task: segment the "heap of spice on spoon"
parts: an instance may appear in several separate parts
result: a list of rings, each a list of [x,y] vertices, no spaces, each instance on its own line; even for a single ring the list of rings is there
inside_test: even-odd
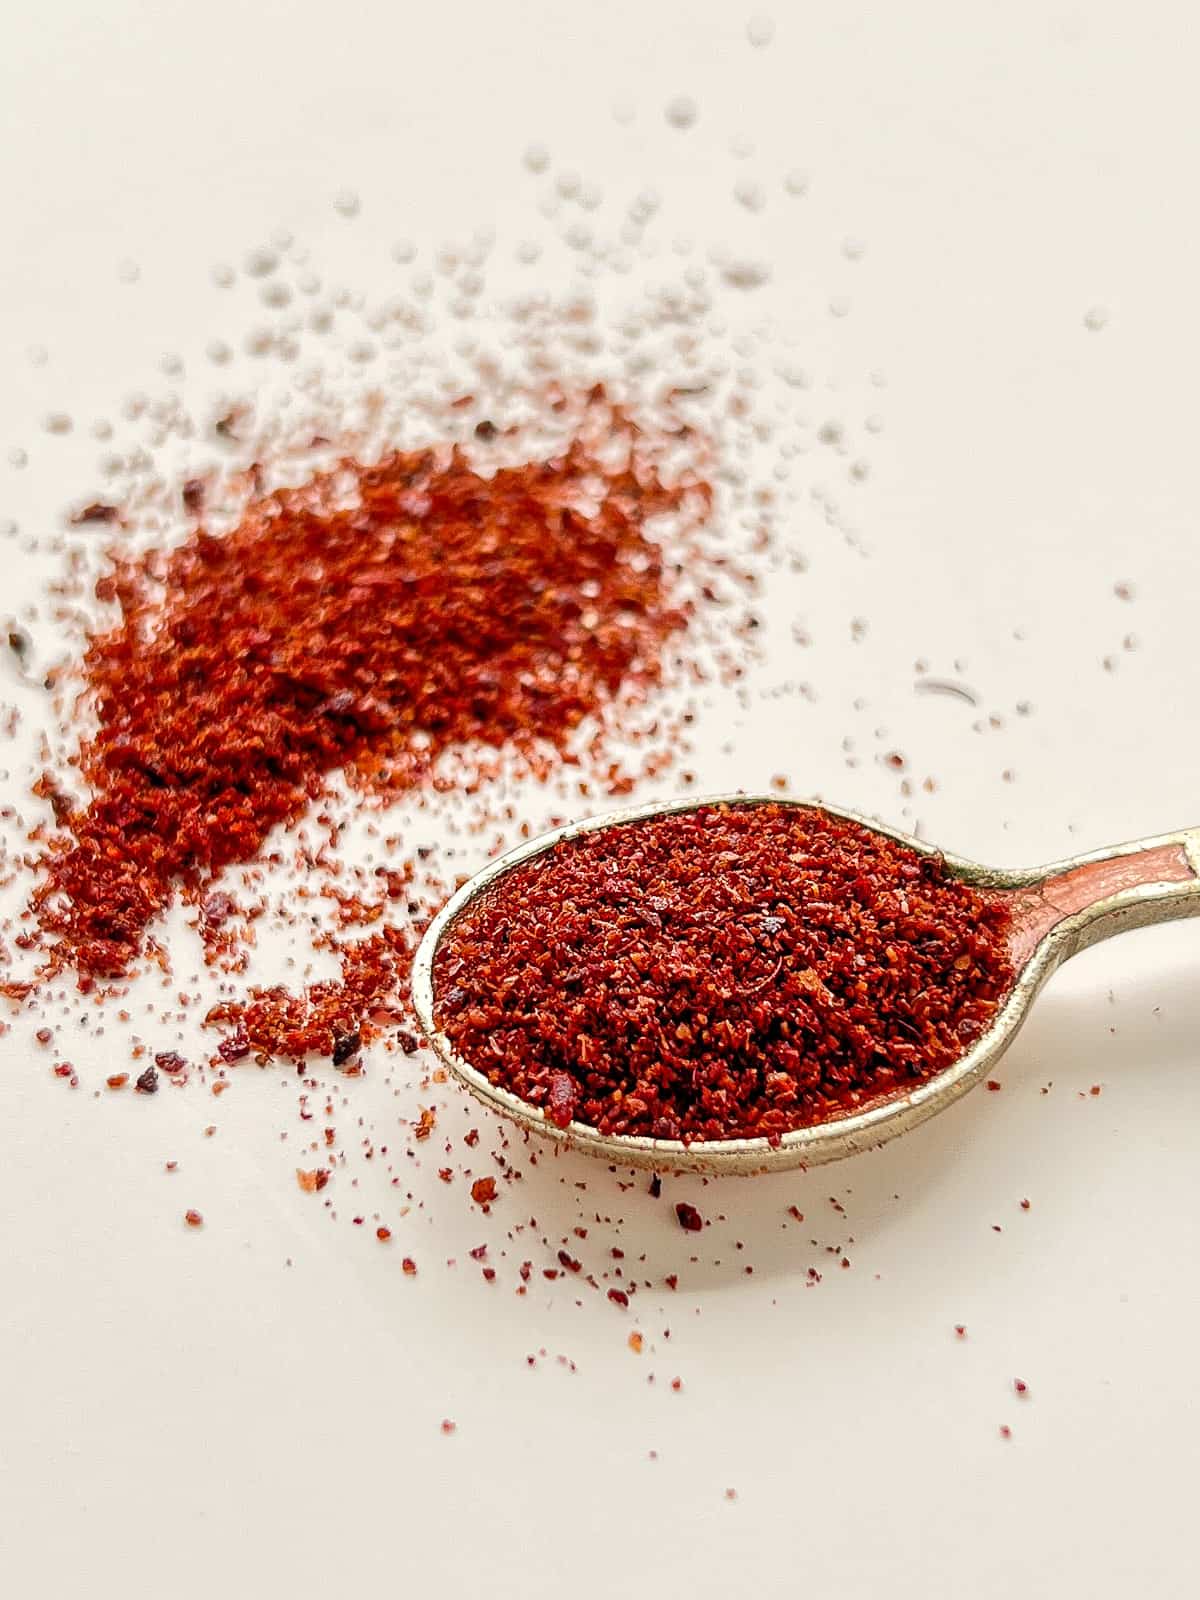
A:
[[[644,806],[560,828],[509,853],[465,883],[430,926],[413,965],[413,999],[425,1033],[444,1062],[471,1091],[531,1130],[623,1164],[720,1172],[812,1165],[877,1145],[934,1115],[982,1079],[1013,1040],[1041,986],[1065,959],[1115,932],[1200,913],[1200,833],[1184,831],[1035,869],[1008,871],[980,866],[831,806],[750,795]]]

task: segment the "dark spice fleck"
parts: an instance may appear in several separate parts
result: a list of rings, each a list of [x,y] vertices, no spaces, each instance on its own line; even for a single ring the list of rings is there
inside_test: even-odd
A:
[[[219,928],[237,912],[237,905],[230,895],[222,891],[215,891],[204,898],[201,907],[202,916],[210,927]]]
[[[361,1045],[361,1035],[357,1032],[347,1032],[335,1035],[333,1043],[332,1062],[335,1067],[343,1065],[359,1052]]]
[[[678,1221],[680,1226],[687,1231],[700,1231],[703,1227],[703,1218],[697,1209],[688,1202],[678,1202],[675,1208]]]
[[[119,508],[111,503],[93,502],[80,509],[70,519],[72,525],[110,524],[118,521],[120,516]]]
[[[159,1075],[155,1066],[150,1064],[137,1078],[135,1084],[136,1091],[145,1094],[153,1094],[157,1092],[159,1087]]]

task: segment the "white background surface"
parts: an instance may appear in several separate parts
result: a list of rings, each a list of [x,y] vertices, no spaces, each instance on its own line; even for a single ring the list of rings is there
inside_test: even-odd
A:
[[[210,1109],[187,1097],[71,1097],[12,1036],[0,1042],[0,1548],[8,1594],[429,1594],[1194,1595],[1197,1152],[1197,930],[1184,925],[1101,947],[1058,977],[1004,1068],[1004,1084],[884,1152],[805,1176],[710,1186],[667,1184],[715,1220],[696,1246],[669,1209],[575,1159],[528,1172],[522,1201],[551,1235],[598,1211],[623,1218],[621,1246],[681,1275],[679,1294],[637,1297],[648,1350],[635,1358],[614,1307],[540,1286],[524,1300],[439,1263],[495,1233],[461,1203],[416,1217],[403,1245],[423,1263],[415,1284],[365,1230],[333,1223],[296,1189],[278,1139],[283,1080],[248,1073],[222,1105],[220,1138],[200,1141]],[[1015,864],[1195,822],[1196,377],[1200,322],[1195,30],[1183,5],[778,5],[773,45],[752,51],[735,4],[196,5],[112,3],[9,11],[0,58],[4,249],[0,256],[0,445],[30,449],[26,473],[0,465],[0,512],[30,525],[89,487],[92,446],[39,433],[46,410],[107,411],[171,349],[202,349],[218,317],[207,269],[285,225],[372,278],[399,234],[427,245],[533,207],[519,153],[535,138],[609,188],[657,185],[682,230],[739,228],[728,139],[748,133],[771,205],[753,225],[776,270],[767,296],[825,385],[812,404],[857,430],[871,408],[886,419],[853,511],[870,557],[849,559],[815,517],[802,531],[812,571],[777,603],[817,640],[803,664],[776,658],[754,690],[800,672],[816,685],[816,706],[755,695],[733,772],[715,748],[697,762],[702,788],[787,771],[794,785],[904,822],[895,783],[870,760],[847,769],[840,739],[879,727],[941,786],[918,807],[925,834],[980,858]],[[969,707],[912,693],[914,658],[970,682],[1004,727],[975,734]],[[701,104],[690,135],[667,133],[661,105],[681,91]],[[779,175],[796,165],[812,174],[808,199],[781,204]],[[346,185],[363,194],[363,215],[349,232],[329,202]],[[4,610],[36,592],[8,553]],[[81,1040],[73,1055],[91,1086],[104,1074],[103,1052]],[[188,1186],[164,1194],[162,1159],[174,1151]],[[614,94],[637,102],[631,129],[612,120]],[[848,1272],[822,1249],[853,1234]],[[180,1228],[184,1203],[206,1212],[202,1234]],[[849,617],[869,619],[866,644],[849,645]],[[845,235],[867,241],[860,263],[841,256]],[[813,1226],[782,1230],[793,1203]]]

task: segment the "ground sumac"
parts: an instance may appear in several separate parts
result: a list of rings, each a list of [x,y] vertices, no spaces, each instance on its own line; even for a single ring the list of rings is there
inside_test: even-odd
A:
[[[953,877],[939,860],[816,809],[767,803],[749,807],[709,806],[582,834],[508,873],[452,925],[438,950],[434,974],[439,1023],[461,1055],[563,1127],[573,1118],[607,1133],[694,1140],[757,1135],[772,1139],[911,1087],[954,1061],[988,1025],[1013,978],[1006,937],[1010,916],[1003,896],[974,889]]]
[[[97,721],[77,760],[91,798],[55,808],[63,832],[49,847],[34,902],[41,928],[53,944],[52,964],[92,977],[123,974],[142,948],[145,930],[183,883],[196,891],[224,865],[253,858],[272,827],[299,815],[333,769],[349,767],[400,790],[427,779],[434,760],[452,746],[562,748],[574,729],[629,682],[651,683],[659,675],[662,641],[685,622],[661,548],[645,527],[656,513],[707,508],[709,488],[693,474],[660,474],[642,431],[595,390],[587,407],[590,431],[552,458],[482,473],[456,448],[395,452],[370,466],[351,460],[301,486],[264,495],[223,535],[197,529],[175,548],[118,561],[96,592],[120,606],[119,624],[91,639],[82,678]]]

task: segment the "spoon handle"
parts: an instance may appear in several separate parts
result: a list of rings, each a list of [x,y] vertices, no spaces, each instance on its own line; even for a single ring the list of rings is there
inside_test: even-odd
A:
[[[1200,828],[1196,828],[1137,841],[1051,865],[1032,875],[1014,894],[1012,949],[1014,957],[1023,962],[1045,940],[1049,972],[1072,956],[1119,932],[1200,914]]]

